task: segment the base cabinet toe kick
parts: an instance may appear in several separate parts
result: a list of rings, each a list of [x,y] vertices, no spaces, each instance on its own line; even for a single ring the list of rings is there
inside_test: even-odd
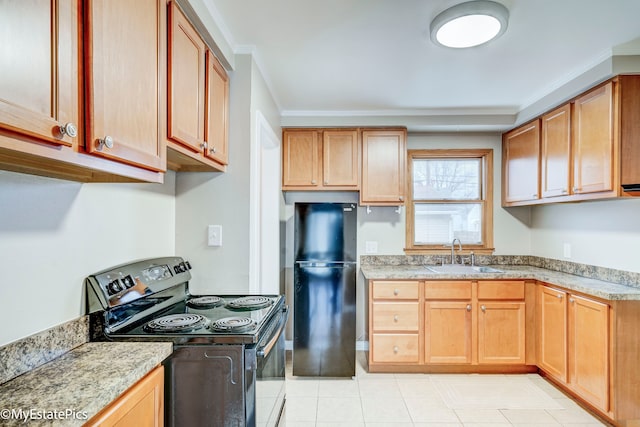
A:
[[[617,426],[625,427],[640,426],[640,365],[637,361],[640,353],[640,301],[605,300],[534,280],[376,280],[368,280],[369,372],[460,373],[539,373],[572,396],[598,416]]]

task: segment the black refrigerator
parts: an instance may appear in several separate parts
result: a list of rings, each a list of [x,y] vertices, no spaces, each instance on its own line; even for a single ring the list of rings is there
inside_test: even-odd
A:
[[[356,313],[356,289],[357,211],[355,203],[295,203],[294,241],[294,333],[292,367],[294,376],[350,377],[355,375]]]

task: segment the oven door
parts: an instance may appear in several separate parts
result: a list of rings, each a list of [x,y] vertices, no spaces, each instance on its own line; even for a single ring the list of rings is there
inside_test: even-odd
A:
[[[285,307],[269,333],[258,344],[256,351],[256,425],[277,426],[285,404],[285,366],[286,362],[284,329],[288,318],[288,309]]]

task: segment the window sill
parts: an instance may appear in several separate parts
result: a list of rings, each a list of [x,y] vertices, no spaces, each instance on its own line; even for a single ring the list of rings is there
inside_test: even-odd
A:
[[[451,247],[443,247],[441,248],[405,248],[404,250],[405,254],[410,255],[451,255]],[[492,255],[496,248],[467,247],[463,247],[461,252],[458,249],[456,245],[455,251],[456,255],[467,255],[472,252],[477,255]]]

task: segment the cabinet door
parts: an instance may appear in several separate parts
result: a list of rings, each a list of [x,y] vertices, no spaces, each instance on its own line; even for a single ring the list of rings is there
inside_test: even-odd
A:
[[[425,303],[425,361],[429,364],[470,364],[472,360],[472,306],[470,302],[453,302],[431,301]]]
[[[358,132],[354,130],[340,131],[330,131],[323,131],[323,186],[328,187],[358,187],[359,155]]]
[[[569,301],[569,360],[570,372],[569,381],[573,389],[583,398],[605,412],[609,411],[609,309],[608,305],[584,298],[571,295]]]
[[[573,192],[577,194],[609,191],[613,190],[614,131],[613,106],[613,83],[610,82],[576,99],[574,106],[574,125],[573,154],[574,162],[573,179],[574,185]]]
[[[362,132],[362,176],[360,196],[360,204],[371,205],[404,205],[406,154],[406,131],[400,130],[370,130]]]
[[[206,105],[207,105],[205,117],[205,141],[208,143],[204,154],[209,158],[219,163],[226,165],[228,162],[228,114],[229,92],[229,80],[226,72],[220,63],[210,51],[206,52]]]
[[[151,427],[161,427],[164,423],[164,367],[159,366],[124,393],[116,400],[86,423],[86,427],[130,426]]]
[[[535,200],[539,198],[539,186],[540,132],[539,120],[531,123],[503,135],[503,202],[508,203]]]
[[[544,286],[540,286],[538,293],[538,366],[550,375],[566,384],[568,380],[567,373],[567,295],[565,292],[554,289]]]
[[[91,153],[157,171],[166,169],[165,137],[164,124],[166,109],[166,101],[164,97],[166,76],[166,2],[162,0],[88,0],[85,4],[87,17],[86,48],[87,129],[86,150]]]
[[[205,127],[204,121],[205,95],[205,58],[206,46],[196,31],[187,20],[174,1],[172,1],[169,11],[170,24],[168,49],[169,61],[168,77],[169,81],[168,100],[168,138],[180,143],[196,152],[201,152],[203,148]]]
[[[320,144],[317,130],[297,130],[295,131],[285,131],[283,137],[283,187],[290,186],[296,186],[312,188],[318,186],[320,181],[319,172],[319,158]]]
[[[481,302],[479,306],[478,321],[478,364],[525,364],[525,302]]]
[[[571,117],[571,105],[567,104],[541,117],[542,118],[541,133],[541,189],[542,197],[551,197],[568,195],[570,190],[570,164],[571,160],[570,155]]]
[[[71,146],[79,140],[59,131],[69,123],[80,131],[78,65],[80,54],[78,47],[78,23],[80,18],[77,0],[0,1],[0,29],[9,39],[0,44],[0,129],[5,129],[50,143]]]

